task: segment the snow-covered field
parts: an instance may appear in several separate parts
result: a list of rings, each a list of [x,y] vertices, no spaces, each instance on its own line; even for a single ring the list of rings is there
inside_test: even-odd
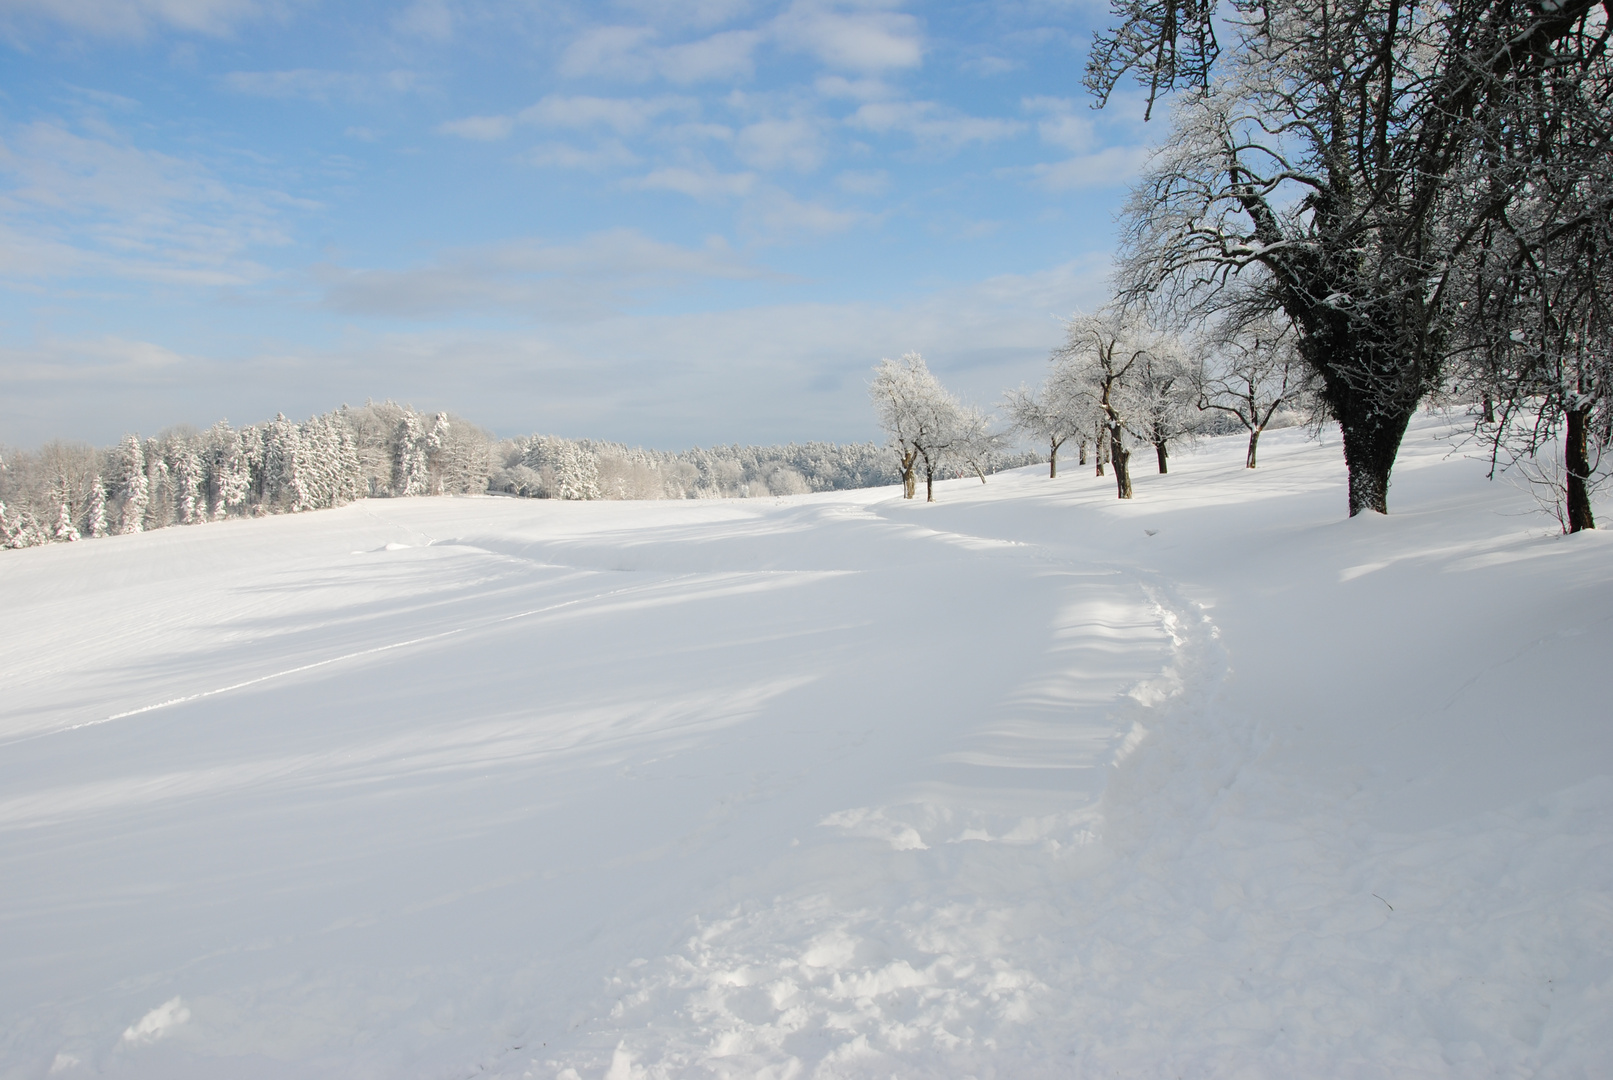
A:
[[[632,504],[422,498],[7,553],[0,562],[0,1077],[260,1077],[1480,1077],[1613,1076],[1613,536],[1559,537],[1527,498],[1448,450],[1437,419],[1421,419],[1401,452],[1388,516],[1346,520],[1339,447],[1268,434],[1258,471],[1241,469],[1241,439],[1212,440],[1160,478],[1140,452],[1137,499],[1123,504],[1083,467],[1053,482],[1036,470],[940,485],[940,504],[903,503],[891,489],[768,500]]]

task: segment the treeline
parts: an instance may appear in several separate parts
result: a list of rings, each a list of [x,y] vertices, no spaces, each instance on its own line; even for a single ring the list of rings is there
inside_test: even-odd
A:
[[[446,413],[428,414],[388,401],[337,410],[299,423],[284,417],[238,429],[223,421],[204,431],[178,427],[146,440],[132,434],[108,449],[57,441],[34,452],[0,453],[0,547],[17,548],[226,519],[334,507],[357,499],[481,493],[556,499],[668,499],[753,497],[879,486],[901,479],[890,452],[871,443],[844,445],[820,442],[767,447],[731,446],[673,452],[629,448],[623,444],[535,435],[501,440],[476,425]],[[996,455],[989,465],[996,470],[1041,460],[1035,454]]]

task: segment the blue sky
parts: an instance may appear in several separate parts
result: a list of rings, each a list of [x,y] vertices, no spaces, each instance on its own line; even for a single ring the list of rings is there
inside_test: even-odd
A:
[[[1038,378],[1066,314],[1102,302],[1116,210],[1160,123],[1144,126],[1133,99],[1094,113],[1079,86],[1088,38],[1106,14],[1097,2],[943,3],[709,0],[602,3],[315,0],[0,0],[0,443],[28,447],[54,437],[110,442],[123,432],[311,414],[374,396],[457,412],[502,434],[542,431],[656,446],[874,437],[864,386],[877,360],[916,348],[960,395],[990,405],[1005,387]]]

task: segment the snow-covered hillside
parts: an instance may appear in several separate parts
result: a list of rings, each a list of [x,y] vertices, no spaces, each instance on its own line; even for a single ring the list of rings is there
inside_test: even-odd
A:
[[[1527,498],[1455,455],[1428,418],[1407,437],[1386,517],[1346,518],[1338,443],[1269,434],[1250,473],[1240,439],[1212,440],[1122,503],[1084,467],[1052,482],[1036,470],[940,485],[940,504],[903,503],[892,489],[763,500],[629,504],[475,498],[368,501],[337,510],[4,553],[0,578],[0,1077],[264,1077],[1481,1077],[1613,1075],[1613,725],[1605,675],[1613,649],[1613,549],[1606,533],[1559,537]]]

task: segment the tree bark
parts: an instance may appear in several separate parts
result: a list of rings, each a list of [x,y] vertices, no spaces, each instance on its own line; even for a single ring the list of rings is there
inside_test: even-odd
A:
[[[1564,457],[1566,469],[1566,488],[1565,497],[1569,533],[1595,528],[1589,497],[1589,480],[1590,466],[1587,441],[1587,411],[1583,409],[1567,409],[1566,414],[1566,427],[1564,447]]]
[[[1246,468],[1251,469],[1256,468],[1256,464],[1257,446],[1261,431],[1257,428],[1251,428],[1250,435],[1246,457]]]
[[[1156,454],[1159,474],[1168,474],[1167,457],[1167,446],[1165,442],[1161,441],[1155,443]]]
[[[1384,404],[1374,408],[1372,402],[1356,400],[1359,409],[1339,417],[1349,478],[1348,506],[1351,518],[1365,511],[1387,514],[1387,492],[1395,456],[1412,414],[1412,410],[1392,410]]]
[[[913,466],[908,466],[903,473],[903,481],[904,499],[913,499],[916,494],[916,475]]]
[[[1129,461],[1130,451],[1124,447],[1118,432],[1111,432],[1110,447],[1110,455],[1114,470],[1117,486],[1117,496],[1121,499],[1130,499],[1133,495],[1132,483],[1129,473]]]
[[[1049,467],[1050,469],[1049,476],[1051,480],[1057,477],[1057,457],[1058,445],[1055,443],[1051,445],[1049,457]]]
[[[926,467],[926,502],[934,502],[933,489],[933,468]]]

